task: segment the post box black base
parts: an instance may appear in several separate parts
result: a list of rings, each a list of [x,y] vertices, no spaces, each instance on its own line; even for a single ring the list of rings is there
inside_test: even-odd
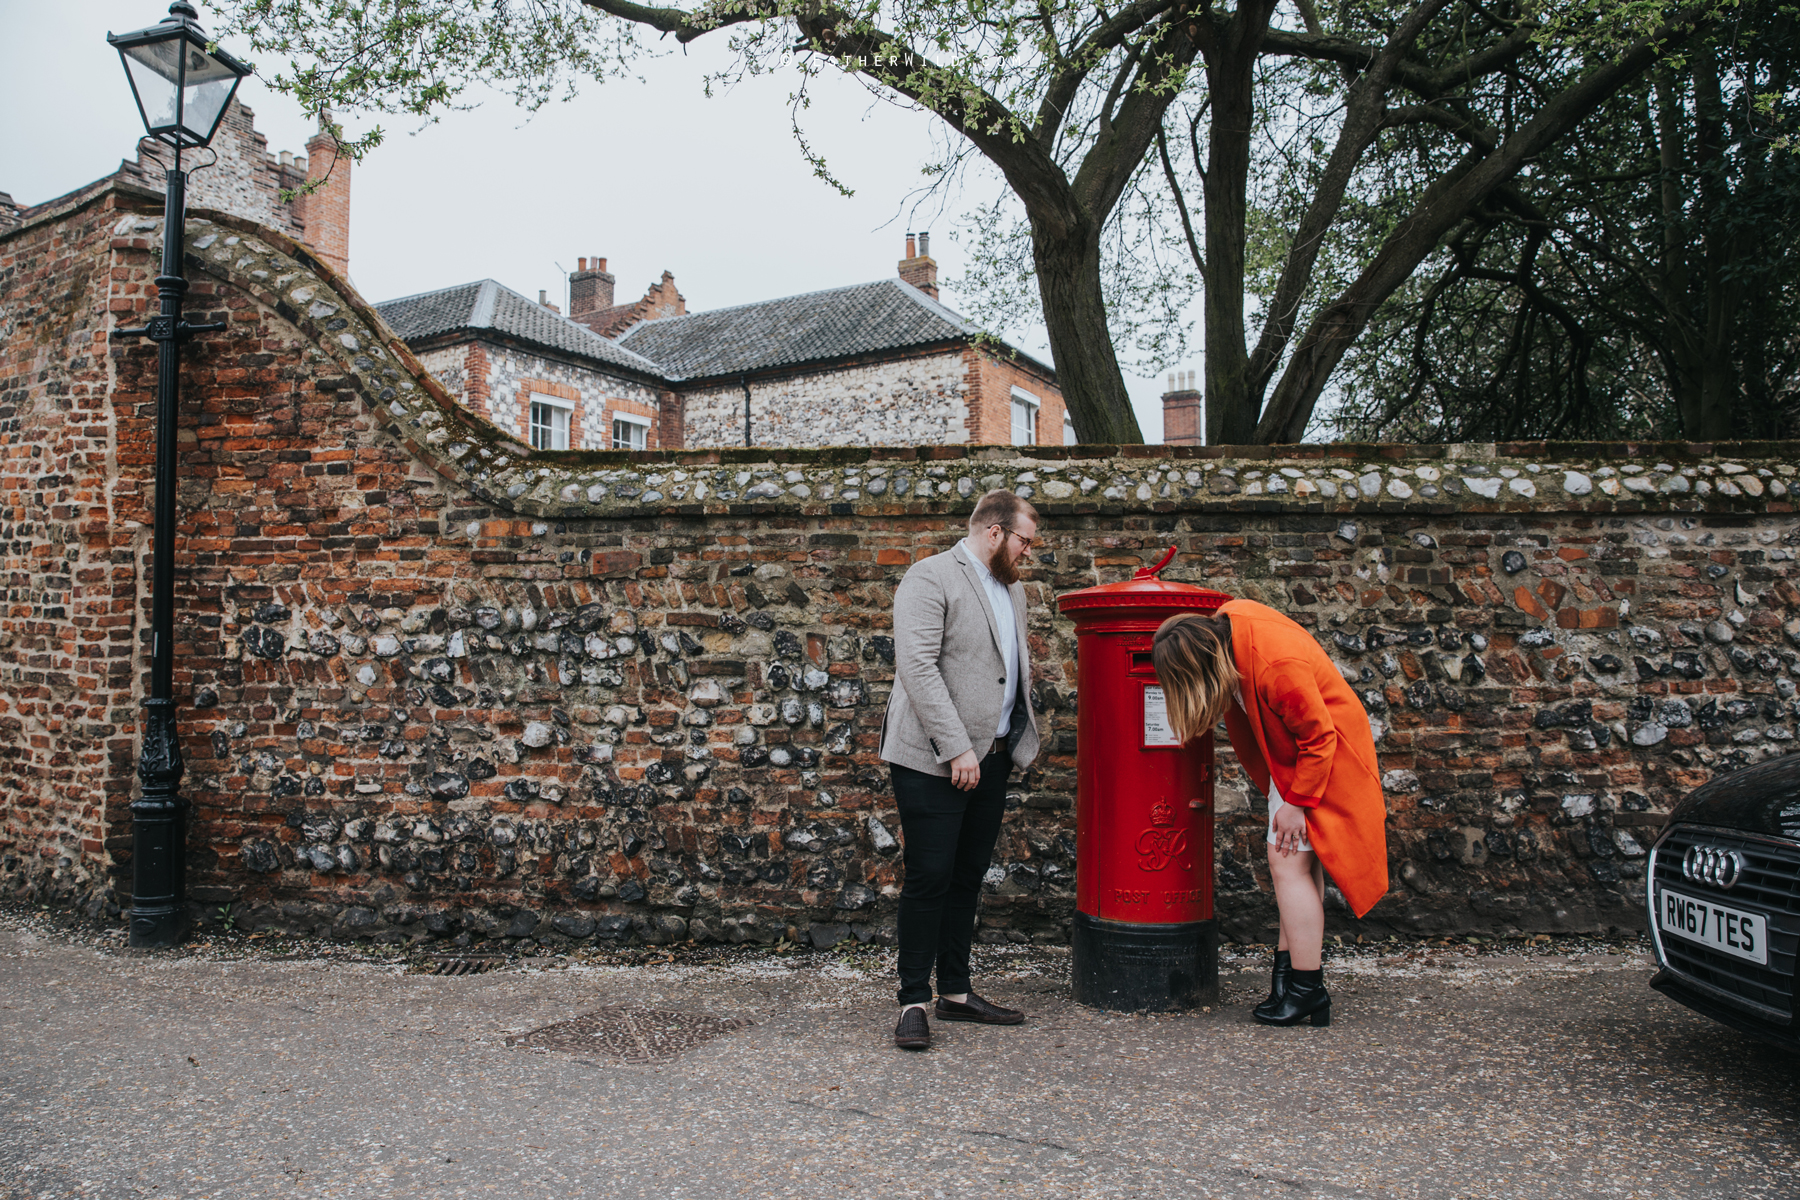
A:
[[[1104,920],[1078,911],[1074,917],[1071,937],[1074,997],[1079,1003],[1117,1011],[1171,1011],[1218,1003],[1217,920],[1174,924],[1141,924]]]

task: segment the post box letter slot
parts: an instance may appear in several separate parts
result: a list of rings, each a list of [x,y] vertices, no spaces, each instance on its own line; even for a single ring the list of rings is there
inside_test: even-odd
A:
[[[1132,675],[1138,675],[1155,676],[1153,654],[1149,651],[1132,652],[1128,673]]]

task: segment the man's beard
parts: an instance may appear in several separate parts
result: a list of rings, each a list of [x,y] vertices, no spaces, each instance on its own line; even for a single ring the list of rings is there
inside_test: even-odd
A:
[[[1021,578],[1015,560],[1008,557],[1007,552],[1010,548],[1007,538],[1003,538],[1002,542],[992,553],[988,561],[988,568],[996,580],[1009,587]]]

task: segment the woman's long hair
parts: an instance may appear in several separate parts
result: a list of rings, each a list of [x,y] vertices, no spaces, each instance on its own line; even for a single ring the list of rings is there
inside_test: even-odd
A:
[[[1222,718],[1241,682],[1232,654],[1229,617],[1185,613],[1168,618],[1158,629],[1153,640],[1154,669],[1162,686],[1172,729],[1185,742],[1205,732]]]

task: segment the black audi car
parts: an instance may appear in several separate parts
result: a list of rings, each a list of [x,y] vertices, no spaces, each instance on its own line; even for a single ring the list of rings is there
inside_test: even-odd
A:
[[[1650,985],[1683,1004],[1732,1027],[1791,1050],[1800,1051],[1800,1026],[1795,1023],[1796,952],[1800,947],[1800,753],[1795,753],[1711,780],[1676,807],[1650,854],[1647,889],[1649,923],[1659,968]]]

